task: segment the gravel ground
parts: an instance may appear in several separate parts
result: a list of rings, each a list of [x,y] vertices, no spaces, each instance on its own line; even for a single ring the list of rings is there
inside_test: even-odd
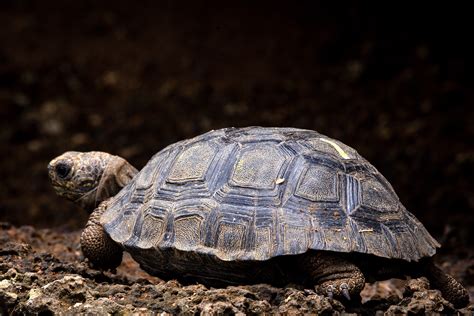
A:
[[[78,246],[80,232],[63,232],[46,229],[35,229],[30,226],[16,227],[3,223],[0,235],[0,242],[2,246],[0,253],[0,314],[72,314],[83,313],[104,314],[111,313],[164,314],[184,314],[188,315],[203,314],[294,314],[317,313],[323,314],[344,313],[353,313],[373,315],[380,313],[422,314],[427,313],[455,313],[453,306],[442,298],[438,290],[430,290],[428,281],[424,278],[403,281],[394,279],[373,284],[367,284],[362,293],[362,303],[346,307],[338,301],[317,295],[312,289],[305,289],[292,285],[282,288],[276,288],[265,284],[246,286],[231,286],[224,288],[207,288],[201,284],[182,285],[176,281],[162,281],[143,272],[129,256],[125,256],[124,261],[115,273],[98,271],[90,268],[83,260]],[[448,258],[441,257],[439,262],[446,270],[467,285],[472,296],[474,292],[474,253],[470,253],[466,258],[457,260],[458,265],[450,265]],[[467,313],[474,313],[474,303],[458,312]],[[468,267],[467,271],[458,267]]]

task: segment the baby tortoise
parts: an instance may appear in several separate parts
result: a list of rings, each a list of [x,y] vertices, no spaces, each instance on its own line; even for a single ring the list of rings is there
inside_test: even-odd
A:
[[[95,267],[113,269],[121,263],[123,250],[127,250],[146,272],[165,279],[175,278],[182,281],[197,281],[209,285],[252,283],[267,283],[282,285],[292,282],[315,288],[317,293],[345,300],[360,294],[365,282],[395,277],[424,276],[456,307],[465,307],[469,302],[468,293],[462,285],[434,265],[431,259],[439,245],[418,220],[402,205],[390,184],[374,167],[349,146],[313,131],[290,128],[249,127],[221,129],[170,145],[156,154],[140,172],[122,158],[101,152],[67,152],[49,163],[49,175],[57,193],[79,204],[92,213],[81,237],[82,252]]]

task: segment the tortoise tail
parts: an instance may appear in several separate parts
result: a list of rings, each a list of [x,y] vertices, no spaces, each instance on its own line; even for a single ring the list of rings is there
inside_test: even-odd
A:
[[[425,273],[429,280],[432,287],[440,290],[444,298],[451,302],[455,308],[462,308],[468,305],[470,300],[468,292],[460,283],[451,276],[443,271],[439,268],[430,260],[424,266]]]

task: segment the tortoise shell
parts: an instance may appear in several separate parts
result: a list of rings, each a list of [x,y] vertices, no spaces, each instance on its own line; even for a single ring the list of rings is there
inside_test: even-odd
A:
[[[407,211],[386,179],[351,147],[314,131],[290,128],[273,128],[251,127],[247,128],[228,128],[209,132],[200,136],[173,144],[157,153],[130,183],[115,196],[101,219],[101,223],[112,239],[131,253],[175,251],[198,254],[228,261],[266,260],[276,256],[302,254],[310,249],[343,252],[359,252],[387,258],[397,258],[410,261],[433,255],[439,245],[416,218]]]

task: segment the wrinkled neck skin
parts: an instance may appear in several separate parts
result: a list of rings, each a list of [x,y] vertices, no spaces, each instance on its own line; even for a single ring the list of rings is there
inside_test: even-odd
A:
[[[124,187],[129,183],[138,172],[136,168],[131,165],[124,159],[115,155],[109,161],[104,170],[101,178],[96,188],[86,193],[74,202],[90,213],[103,201],[114,196]]]

